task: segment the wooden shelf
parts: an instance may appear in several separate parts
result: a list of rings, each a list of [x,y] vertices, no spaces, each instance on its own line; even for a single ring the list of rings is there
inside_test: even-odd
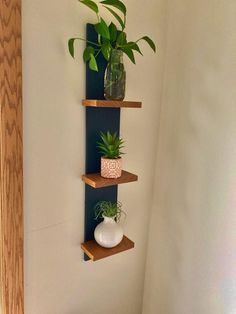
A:
[[[95,240],[92,240],[81,244],[82,249],[85,253],[91,260],[96,261],[122,252],[130,249],[134,248],[134,242],[129,239],[125,236],[124,235],[123,239],[120,244],[113,248],[104,248],[97,244]]]
[[[129,101],[122,101],[104,100],[92,100],[86,99],[82,101],[82,105],[84,106],[93,107],[98,107],[117,108],[140,108],[142,107],[142,103],[141,102]]]
[[[116,179],[109,179],[101,177],[100,173],[87,174],[83,175],[82,176],[82,180],[87,184],[96,189],[97,188],[101,188],[116,185],[125,183],[134,182],[138,180],[138,176],[136,175],[123,170],[122,173],[121,177]]]

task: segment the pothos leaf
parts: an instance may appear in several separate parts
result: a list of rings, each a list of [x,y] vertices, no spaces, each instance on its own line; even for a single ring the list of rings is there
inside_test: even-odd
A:
[[[94,71],[98,72],[98,68],[96,60],[93,54],[91,53],[90,55],[89,68]]]
[[[127,36],[125,32],[122,32],[118,31],[118,35],[119,33],[117,40],[117,44],[121,46],[126,44],[127,43],[126,36]]]
[[[68,40],[68,47],[70,55],[74,58],[74,42],[76,39],[77,38],[72,38]]]
[[[109,26],[110,38],[111,42],[114,42],[116,40],[117,36],[117,28],[115,24],[111,22],[111,24]]]
[[[103,44],[101,48],[102,53],[104,57],[108,62],[110,58],[111,46],[109,42],[107,42]]]
[[[156,52],[156,48],[155,44],[150,37],[146,36],[143,37],[139,40],[143,40],[147,42],[154,52]]]
[[[110,34],[109,29],[106,23],[102,18],[101,21],[98,23],[94,25],[96,32],[103,37],[103,38],[111,40],[110,39]]]
[[[138,45],[136,44],[138,43],[132,42],[128,42],[126,46],[128,48],[136,51],[142,55],[143,55]]]
[[[122,50],[129,58],[132,62],[133,63],[135,64],[135,59],[134,54],[132,50],[133,49],[126,48],[122,48]]]
[[[95,12],[97,14],[99,12],[97,4],[93,1],[91,0],[79,0],[79,2],[83,3],[85,5]]]
[[[120,16],[113,10],[110,8],[106,6],[103,7],[105,8],[114,16],[121,26],[122,30],[126,27],[125,26],[124,22]]]
[[[84,62],[88,62],[90,60],[91,56],[91,53],[93,56],[95,51],[93,47],[89,46],[85,48],[83,55]]]
[[[114,7],[121,11],[125,16],[126,14],[126,7],[121,1],[117,0],[106,0],[99,2],[105,5],[109,5]]]

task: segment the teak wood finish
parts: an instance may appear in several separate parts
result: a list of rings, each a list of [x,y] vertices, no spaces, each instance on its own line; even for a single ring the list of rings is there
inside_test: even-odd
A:
[[[123,101],[105,100],[98,100],[90,99],[86,99],[82,101],[82,105],[84,106],[91,107],[95,107],[114,108],[140,108],[142,107],[142,103],[141,102],[129,101]]]
[[[0,303],[0,314],[24,314],[23,299],[23,198],[22,141],[22,69],[21,46],[21,0],[8,0],[6,1],[0,1],[0,216]]]
[[[100,173],[96,173],[92,174],[82,175],[82,180],[87,184],[96,189],[97,188],[101,188],[116,185],[125,183],[134,182],[138,180],[138,176],[129,172],[123,170],[122,173],[121,177],[120,177],[116,179],[109,179],[101,177]]]
[[[92,261],[95,261],[123,252],[128,250],[134,248],[135,243],[125,236],[124,235],[123,239],[120,244],[113,248],[104,248],[97,244],[95,240],[92,240],[85,243],[82,243],[81,246],[82,250],[90,257]]]

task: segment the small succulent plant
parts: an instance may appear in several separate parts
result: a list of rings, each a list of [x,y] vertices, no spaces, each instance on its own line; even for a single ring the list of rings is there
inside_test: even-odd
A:
[[[100,132],[101,142],[97,142],[101,155],[105,158],[111,159],[115,159],[120,158],[121,155],[124,154],[121,150],[124,146],[123,147],[124,141],[118,136],[117,132],[116,132],[112,134],[108,131],[106,133]]]
[[[101,201],[97,203],[94,208],[95,214],[95,219],[103,218],[103,216],[111,218],[116,218],[116,220],[118,223],[120,219],[122,214],[122,212],[125,216],[126,214],[122,209],[122,204],[118,201],[113,203],[109,201]]]

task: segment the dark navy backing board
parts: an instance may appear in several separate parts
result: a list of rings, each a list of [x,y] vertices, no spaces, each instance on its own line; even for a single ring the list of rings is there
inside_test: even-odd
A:
[[[100,155],[97,146],[97,142],[99,139],[99,132],[102,131],[104,132],[109,131],[113,132],[117,131],[119,135],[120,127],[120,108],[100,108],[86,107],[86,174],[97,172],[100,172]],[[114,202],[117,201],[117,186],[105,187],[106,188],[95,189],[85,184],[85,221],[84,240],[87,241],[94,239],[94,230],[96,226],[100,221],[96,221],[94,218],[94,206],[98,201],[105,200]],[[96,62],[98,62],[99,72],[91,71],[86,64],[86,99],[104,99],[104,75],[107,63],[101,54]],[[97,42],[97,35],[92,24],[87,24],[87,39],[91,41]],[[85,253],[84,258],[86,261],[90,259]]]

